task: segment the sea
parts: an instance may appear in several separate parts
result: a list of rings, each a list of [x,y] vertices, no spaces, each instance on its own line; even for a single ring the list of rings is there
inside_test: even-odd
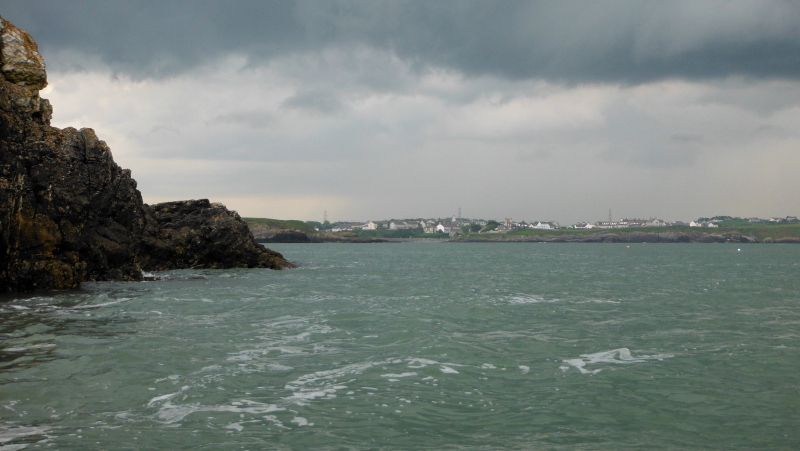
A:
[[[417,243],[271,245],[299,267],[282,271],[255,269],[170,271],[155,274],[161,281],[85,283],[80,290],[39,292],[0,296],[0,450],[395,450],[418,449],[467,450],[800,450],[800,245],[757,244]]]

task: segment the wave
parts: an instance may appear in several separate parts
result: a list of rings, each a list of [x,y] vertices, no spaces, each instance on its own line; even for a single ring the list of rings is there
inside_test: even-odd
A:
[[[671,354],[661,354],[633,356],[628,348],[620,348],[607,351],[603,351],[590,354],[581,354],[579,358],[561,360],[567,365],[559,367],[564,371],[568,371],[571,367],[577,369],[583,374],[596,374],[605,369],[611,368],[609,366],[592,370],[586,369],[586,365],[612,364],[610,365],[626,365],[655,360],[661,360],[675,356]]]

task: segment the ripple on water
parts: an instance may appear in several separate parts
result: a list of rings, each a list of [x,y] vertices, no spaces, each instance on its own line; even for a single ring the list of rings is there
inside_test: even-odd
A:
[[[672,354],[641,355],[634,357],[628,348],[620,348],[607,351],[603,351],[590,354],[581,354],[579,358],[562,360],[566,365],[559,368],[566,371],[573,367],[580,371],[583,374],[595,374],[605,369],[611,368],[607,365],[626,365],[674,357]],[[590,370],[585,367],[588,365],[601,365],[606,363],[605,367]]]

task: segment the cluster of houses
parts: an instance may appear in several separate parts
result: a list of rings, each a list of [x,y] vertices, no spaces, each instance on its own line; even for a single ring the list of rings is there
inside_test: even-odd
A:
[[[679,221],[671,223],[656,218],[652,218],[648,220],[642,219],[622,219],[618,221],[599,221],[594,224],[583,222],[572,225],[571,228],[591,229],[596,228],[602,229],[621,228],[644,227],[662,227],[674,225],[682,225],[699,226],[699,225],[686,224]]]
[[[451,236],[463,232],[462,226],[470,226],[473,222],[485,227],[486,221],[457,220],[454,216],[450,221],[428,219],[412,220],[370,221],[365,223],[359,222],[341,222],[336,224],[330,231],[334,232],[368,230],[376,230],[380,229],[389,230],[416,230],[426,233],[443,233]]]
[[[475,225],[484,228],[492,221],[464,219],[453,217],[449,220],[435,219],[401,220],[357,222],[339,222],[330,230],[334,232],[368,230],[417,230],[424,233],[440,233],[452,236],[463,233],[464,229],[473,228],[472,232],[477,232]],[[669,222],[656,218],[649,219],[622,219],[618,221],[598,221],[593,224],[585,222],[573,224],[568,228],[579,229],[604,229],[646,227],[682,226],[716,228],[723,219],[700,220],[687,223],[680,221]],[[504,222],[493,222],[497,226],[486,233],[505,233],[513,230],[528,229],[536,229],[549,230],[561,228],[557,221],[549,221],[517,222],[507,217]],[[773,223],[798,222],[798,217],[788,216],[784,218],[771,218],[767,220],[756,218],[748,218],[748,222],[769,222]]]
[[[768,219],[768,222],[773,223],[795,223],[800,222],[800,220],[795,216],[788,216],[784,218],[771,217],[773,218]],[[758,218],[749,218],[750,223],[751,222],[757,222],[752,220],[756,219],[759,222],[764,221]]]

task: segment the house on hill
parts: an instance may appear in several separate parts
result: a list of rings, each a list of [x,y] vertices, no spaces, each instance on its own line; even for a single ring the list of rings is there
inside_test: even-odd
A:
[[[580,222],[571,226],[571,228],[578,229],[591,229],[596,227],[595,225],[585,222]]]
[[[555,223],[550,221],[546,222],[541,222],[541,221],[536,223],[532,228],[549,230],[558,228],[558,225]]]
[[[451,221],[449,222],[441,222],[436,226],[435,231],[439,233],[449,234],[449,236],[452,236],[463,233],[461,227],[457,222]]]

